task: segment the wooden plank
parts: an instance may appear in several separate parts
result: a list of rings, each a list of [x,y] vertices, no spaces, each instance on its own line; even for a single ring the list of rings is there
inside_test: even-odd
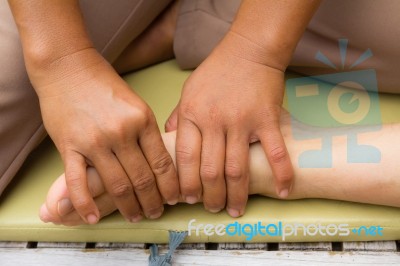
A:
[[[310,251],[311,252],[295,251],[264,251],[234,250],[230,251],[224,250],[179,250],[174,254],[173,261],[173,265],[208,265],[212,266],[223,265],[241,266],[246,265],[265,265],[267,262],[270,266],[275,264],[292,266],[317,265],[358,265],[362,264],[375,265],[399,265],[400,261],[400,254],[397,252],[369,252],[361,251],[356,253],[352,252]],[[119,250],[101,249],[92,250],[72,249],[30,249],[6,248],[0,250],[0,265],[5,266],[25,265],[34,266],[61,266],[78,265],[82,266],[93,265],[112,266],[117,265],[121,266],[126,265],[148,265],[148,250],[134,249]]]
[[[105,242],[97,242],[99,243],[95,243],[95,248],[99,248],[118,249],[123,249],[127,248],[136,249],[143,249],[145,248],[145,244],[141,243],[123,243]]]
[[[268,250],[268,244],[266,243],[244,243],[244,249],[247,250]]]
[[[302,242],[292,243],[282,242],[284,243],[279,243],[279,250],[286,251],[294,250],[301,251],[332,251],[332,247],[331,242]]]
[[[181,244],[178,248],[178,250],[205,250],[206,248],[206,247],[205,243],[185,243]]]
[[[217,250],[218,249],[219,250],[244,250],[244,243],[220,243],[219,242]]]
[[[0,242],[0,248],[25,248],[27,246],[27,242],[15,242],[7,241],[5,242]]]
[[[343,242],[343,251],[382,251],[395,252],[397,251],[396,242],[394,241],[367,241],[363,242]]]
[[[81,249],[85,249],[86,245],[86,243],[84,242],[38,242],[37,244],[37,248],[70,248]]]

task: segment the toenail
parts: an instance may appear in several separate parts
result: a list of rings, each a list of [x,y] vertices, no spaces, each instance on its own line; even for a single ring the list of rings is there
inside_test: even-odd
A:
[[[65,199],[61,199],[58,203],[57,210],[59,215],[62,216],[63,216],[69,213],[74,210],[74,208],[71,201],[67,198],[63,198]]]

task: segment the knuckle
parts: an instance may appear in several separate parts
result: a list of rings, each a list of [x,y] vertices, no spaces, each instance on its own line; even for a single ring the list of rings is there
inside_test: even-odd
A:
[[[213,121],[218,121],[220,116],[221,111],[220,110],[219,106],[215,104],[211,104],[208,109],[208,111],[209,119]]]
[[[215,182],[218,178],[220,176],[219,172],[216,167],[216,166],[209,164],[204,164],[204,162],[201,166],[200,170],[200,174],[201,178],[204,182]]]
[[[287,152],[285,148],[281,146],[277,147],[276,147],[270,150],[269,155],[270,153],[270,157],[271,163],[275,163],[274,164],[283,162],[287,157],[288,156]]]
[[[134,124],[144,128],[148,127],[151,123],[155,122],[155,118],[153,113],[149,107],[144,103],[137,105],[135,109],[132,109],[128,120],[133,122]]]
[[[279,121],[280,115],[281,106],[269,106],[260,111],[259,115],[260,121],[264,121],[263,125],[268,128],[275,127],[277,127]]]
[[[106,132],[104,128],[102,130],[98,130],[95,132],[89,133],[87,134],[87,138],[85,138],[83,143],[81,144],[84,149],[85,154],[89,154],[94,155],[94,151],[99,152],[106,150],[110,147],[110,138],[106,134],[111,132]]]
[[[157,176],[161,176],[167,173],[171,170],[171,168],[173,165],[172,159],[167,153],[163,153],[157,158],[151,162],[151,166],[153,173]]]
[[[192,147],[179,145],[176,148],[176,158],[180,165],[189,165],[194,163],[195,159],[194,151]]]
[[[111,196],[117,198],[123,198],[128,196],[129,195],[133,193],[132,188],[130,184],[124,183],[119,183],[117,184],[116,184],[111,188],[110,193]]]
[[[142,192],[147,192],[153,189],[155,186],[156,185],[154,179],[151,175],[147,174],[143,174],[133,182],[133,184],[135,191]]]
[[[183,118],[184,120],[189,121],[193,123],[198,124],[202,121],[201,117],[203,114],[199,111],[198,104],[195,102],[188,102],[181,104],[181,105],[179,109],[179,116]]]
[[[225,169],[225,175],[227,180],[233,181],[237,181],[241,179],[242,175],[242,169],[238,166],[240,165],[232,161],[228,161],[226,164]]]
[[[66,182],[69,190],[71,194],[81,194],[84,189],[84,184],[82,181],[82,177],[77,173],[74,172],[76,171],[68,171],[66,175]]]
[[[269,105],[262,110],[262,114],[267,118],[275,120],[279,118],[280,113],[281,109],[281,106],[277,105]]]
[[[91,202],[90,199],[82,196],[78,197],[77,197],[72,200],[72,204],[76,210],[84,210],[88,208],[89,208]]]

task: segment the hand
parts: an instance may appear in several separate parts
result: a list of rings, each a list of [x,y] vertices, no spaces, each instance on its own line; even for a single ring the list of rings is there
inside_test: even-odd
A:
[[[40,104],[45,127],[61,154],[65,167],[66,181],[72,203],[78,213],[86,223],[96,223],[100,217],[99,212],[88,188],[86,170],[89,165],[95,167],[101,177],[107,191],[123,216],[129,221],[136,222],[142,218],[142,213],[149,218],[157,218],[163,213],[163,200],[173,204],[177,202],[179,197],[179,186],[172,160],[165,148],[152,111],[129,87],[103,58],[93,49],[87,49],[57,61],[44,71],[30,71],[31,79],[35,87],[38,87]]]
[[[279,126],[279,120],[284,88],[284,72],[256,61],[245,57],[243,53],[239,53],[240,49],[230,49],[231,46],[221,43],[205,61],[196,69],[185,83],[179,105],[174,111],[166,125],[167,131],[178,129],[176,152],[182,198],[189,203],[197,202],[203,193],[204,207],[211,212],[217,212],[226,206],[229,214],[234,217],[241,216],[244,212],[248,194],[249,170],[249,143],[260,141],[272,168],[275,178],[276,193],[282,198],[287,197],[290,190],[293,176],[293,170]],[[252,52],[252,59],[257,58]]]

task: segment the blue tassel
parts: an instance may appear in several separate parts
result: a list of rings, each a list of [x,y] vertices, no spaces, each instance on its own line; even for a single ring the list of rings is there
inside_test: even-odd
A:
[[[177,247],[181,244],[187,235],[186,231],[179,232],[175,231],[169,231],[169,249],[167,253],[163,255],[159,255],[158,252],[158,247],[155,243],[150,246],[150,250],[149,265],[152,266],[171,266],[171,264],[172,256]]]

